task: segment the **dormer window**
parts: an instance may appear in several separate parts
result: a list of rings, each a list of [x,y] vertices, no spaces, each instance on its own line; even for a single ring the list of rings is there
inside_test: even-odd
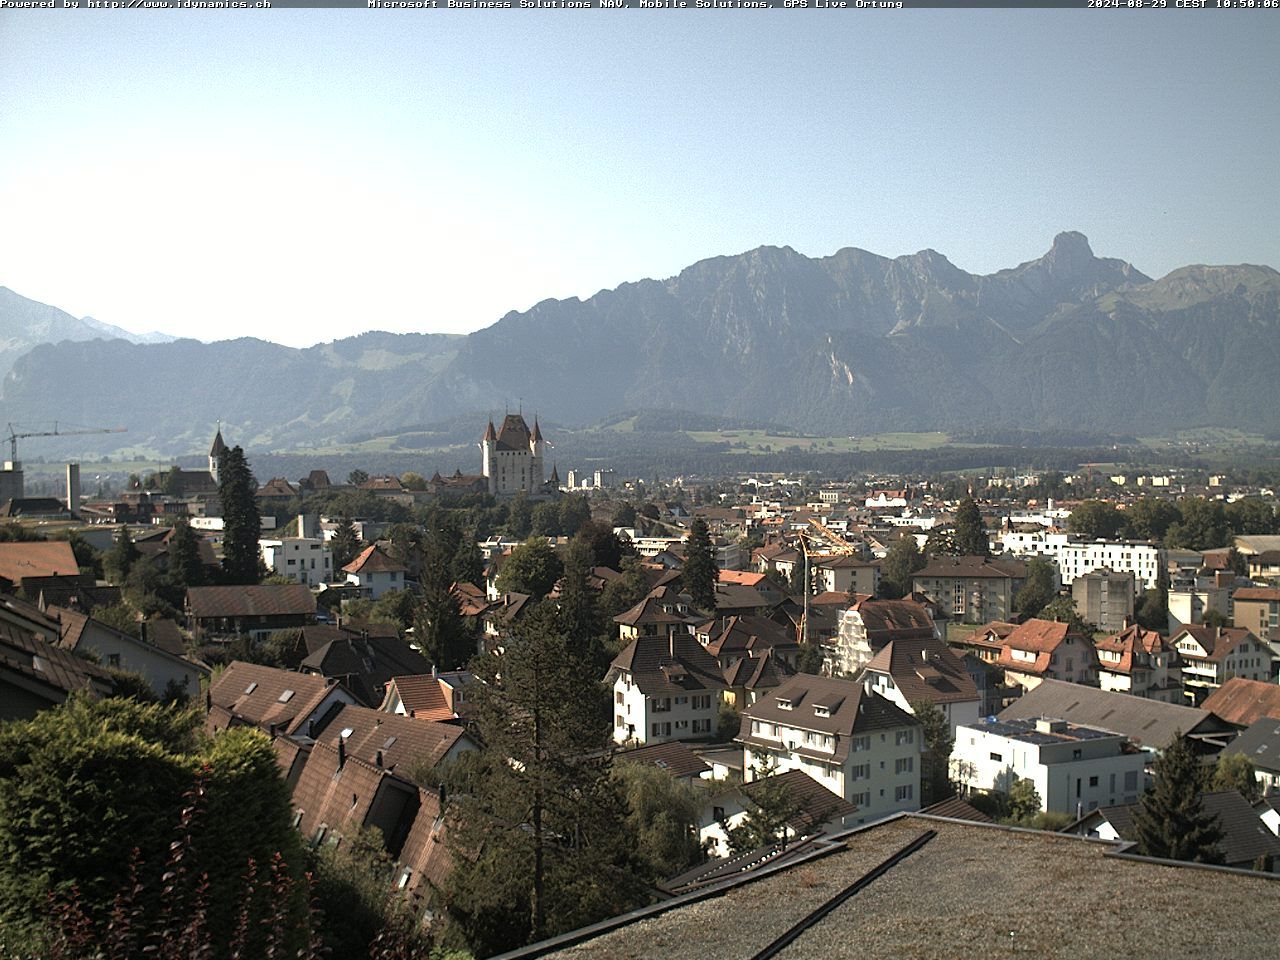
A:
[[[829,707],[822,705],[815,705],[814,710],[815,716],[822,717],[830,717],[830,712]]]
[[[779,709],[790,710],[793,708],[793,702],[788,698],[784,698],[780,697],[776,699]]]

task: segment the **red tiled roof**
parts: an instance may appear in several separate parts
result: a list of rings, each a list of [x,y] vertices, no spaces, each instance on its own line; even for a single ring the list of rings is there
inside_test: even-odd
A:
[[[1251,587],[1237,589],[1232,595],[1233,602],[1248,601],[1280,601],[1280,587]]]
[[[1247,727],[1263,717],[1280,719],[1280,684],[1252,680],[1236,677],[1227,680],[1220,688],[1209,695],[1201,705],[1201,709],[1208,711],[1236,726]]]
[[[0,578],[16,584],[29,577],[77,576],[80,570],[70,543],[66,541],[40,541],[36,542],[14,542],[0,543]]]
[[[396,676],[389,681],[387,693],[388,699],[394,691],[398,695],[407,715],[412,712],[414,719],[447,721],[454,718],[454,713],[450,708],[437,677],[431,674]]]
[[[307,586],[300,584],[263,584],[258,585],[191,587],[187,590],[188,605],[192,615],[197,618],[232,618],[262,616],[313,616],[316,608],[315,598]]]
[[[866,669],[889,675],[909,703],[924,699],[937,704],[956,702],[977,701],[981,699],[975,684],[960,658],[936,638],[892,640],[867,663]]]
[[[1219,661],[1233,651],[1241,644],[1250,640],[1257,641],[1256,637],[1247,628],[1223,627],[1212,627],[1202,624],[1189,624],[1184,626],[1169,640],[1176,645],[1177,638],[1186,634],[1195,639],[1206,652],[1207,656],[1203,658],[1212,661]],[[1201,659],[1182,650],[1181,655],[1193,659]]]
[[[345,743],[346,754],[377,766],[381,754],[381,767],[389,771],[405,773],[411,766],[435,767],[462,741],[470,742],[462,726],[393,714],[355,705],[345,704],[325,724],[315,739],[332,745],[346,730]]]
[[[244,723],[268,730],[274,726],[291,735],[336,688],[322,676],[301,673],[234,660],[213,682],[209,690],[211,706],[217,707]]]
[[[407,568],[403,565],[386,554],[376,542],[365,549],[352,561],[341,569],[345,572],[355,574],[369,574],[377,572],[404,572]]]

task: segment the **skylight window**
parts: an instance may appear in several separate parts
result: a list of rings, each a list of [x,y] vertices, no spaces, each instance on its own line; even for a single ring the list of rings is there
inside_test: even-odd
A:
[[[348,727],[341,730],[340,737],[344,740],[351,736],[353,732],[353,728]]]
[[[244,692],[245,696],[246,695],[252,694],[258,685],[256,682],[251,682],[246,688]]]
[[[277,699],[277,702],[282,703],[287,703],[294,695],[294,690],[286,689],[281,693]]]

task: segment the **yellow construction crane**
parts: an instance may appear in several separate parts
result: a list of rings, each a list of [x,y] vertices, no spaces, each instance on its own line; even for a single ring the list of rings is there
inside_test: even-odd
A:
[[[52,421],[53,430],[33,430],[21,431],[16,428],[22,425],[8,424],[9,432],[8,438],[11,454],[10,460],[14,463],[18,463],[18,455],[17,440],[36,437],[82,435],[126,432],[126,428],[121,427],[105,428],[96,428],[82,427],[72,424],[65,425],[71,429],[59,429],[59,421]]]

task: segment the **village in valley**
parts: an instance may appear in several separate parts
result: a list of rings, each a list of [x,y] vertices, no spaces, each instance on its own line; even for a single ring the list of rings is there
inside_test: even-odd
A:
[[[539,418],[512,412],[478,425],[476,461],[393,475],[258,477],[232,426],[217,425],[205,469],[154,468],[101,495],[82,495],[78,464],[67,465],[63,497],[26,497],[21,461],[6,463],[0,598],[0,946],[15,956],[134,955],[150,942],[161,956],[431,956],[663,957],[816,955],[832,943],[859,944],[868,955],[1141,955],[1156,935],[1171,955],[1208,955],[1218,930],[1234,952],[1268,949],[1280,860],[1280,526],[1275,488],[1243,472],[1023,471],[826,476],[815,473],[625,478],[602,464],[561,472]],[[1195,924],[1170,925],[1150,902],[1194,905]],[[1009,911],[985,908],[997,888]],[[1098,918],[1116,904],[1126,923]]]

